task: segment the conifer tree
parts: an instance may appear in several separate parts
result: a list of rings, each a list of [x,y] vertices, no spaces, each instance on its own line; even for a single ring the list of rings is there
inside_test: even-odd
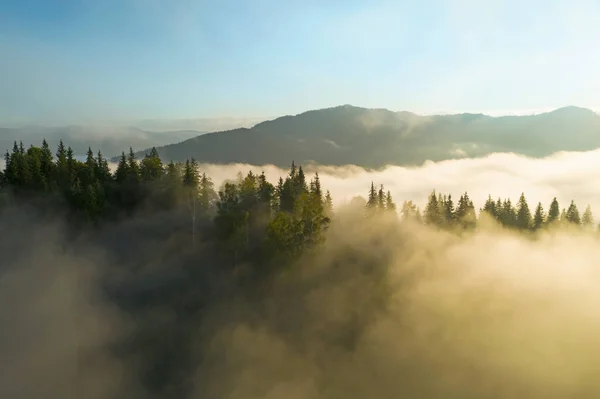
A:
[[[218,196],[214,189],[214,184],[210,178],[205,174],[207,173],[202,173],[199,179],[198,198],[198,203],[201,215],[208,215],[212,206],[218,198]]]
[[[594,223],[594,220],[592,212],[590,205],[587,205],[587,206],[582,216],[581,221],[583,227],[588,228],[588,229],[592,227]]]
[[[473,204],[469,197],[467,192],[464,192],[459,199],[458,205],[453,215],[453,221],[458,222],[463,229],[475,227],[476,223],[476,218],[475,209]]]
[[[393,201],[391,194],[391,193],[388,189],[386,196],[385,205],[385,209],[391,213],[394,213],[395,215],[396,209],[396,205]]]
[[[377,205],[376,207],[379,212],[383,212],[386,208],[386,197],[384,191],[384,186],[380,184],[380,187],[377,193]]]
[[[258,178],[258,194],[260,203],[263,205],[264,212],[270,213],[272,209],[275,209],[275,197],[276,189],[267,179],[264,172],[264,170]]]
[[[98,167],[94,154],[89,146],[87,154],[85,165],[85,185],[93,185],[96,180],[96,174]]]
[[[129,154],[127,158],[128,170],[128,177],[130,184],[134,182],[138,182],[140,178],[140,167],[132,147],[129,147]]]
[[[368,216],[372,216],[375,212],[377,208],[378,204],[378,194],[373,182],[372,181],[369,191],[367,199],[366,207],[367,213]]]
[[[330,193],[328,189],[326,192],[325,199],[324,211],[326,216],[330,218],[333,216],[333,201]]]
[[[529,207],[525,198],[524,193],[522,193],[519,199],[517,206],[517,210],[515,223],[517,228],[524,230],[529,229],[532,223],[531,218],[531,213]]]
[[[111,181],[112,179],[111,171],[110,170],[107,159],[103,157],[101,151],[98,151],[96,161],[96,165],[97,167],[96,172],[97,180],[101,182],[101,183],[105,183]]]
[[[436,194],[435,189],[430,195],[426,206],[424,212],[424,220],[425,224],[430,225],[440,225],[441,217],[440,206],[438,198]]]
[[[115,179],[117,183],[122,184],[126,181],[129,174],[129,169],[125,152],[122,152],[115,173]]]
[[[449,227],[453,226],[456,219],[455,218],[455,209],[454,202],[453,202],[451,194],[446,195],[448,196],[444,196],[443,208],[442,213],[443,211],[443,215],[444,223]]]
[[[556,197],[554,197],[550,205],[547,217],[547,222],[548,224],[552,224],[559,221],[560,215],[560,211],[559,204]]]
[[[70,146],[67,148],[66,157],[67,173],[68,177],[68,181],[70,185],[74,183],[74,181],[77,177],[77,161],[75,158],[74,153],[71,147]]]
[[[535,210],[534,217],[533,215],[532,227],[534,230],[538,230],[543,227],[545,220],[545,216],[543,207],[540,201],[538,204]]]
[[[480,211],[485,213],[490,217],[494,219],[498,219],[498,216],[496,208],[496,204],[492,198],[489,194],[488,198],[484,204],[484,207]]]
[[[579,225],[581,224],[581,220],[579,212],[577,207],[574,202],[575,201],[571,201],[571,202],[568,209],[566,213],[566,221],[572,224]]]
[[[507,227],[514,227],[516,223],[516,219],[517,215],[515,210],[509,197],[503,201],[502,205],[502,209],[500,213],[500,220],[503,225]]]
[[[140,164],[140,171],[141,177],[144,181],[149,182],[159,180],[163,176],[164,170],[162,162],[155,147],[152,147],[150,153],[145,155]]]
[[[53,160],[53,155],[46,140],[44,138],[43,140],[41,152],[41,171],[43,176],[45,180],[49,183],[55,179],[54,172],[54,168],[55,166]]]

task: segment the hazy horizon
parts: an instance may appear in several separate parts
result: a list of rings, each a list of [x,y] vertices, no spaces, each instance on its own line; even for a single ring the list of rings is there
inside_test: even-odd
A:
[[[125,119],[119,120],[66,120],[61,123],[28,123],[24,122],[20,123],[15,122],[2,125],[0,121],[0,127],[9,128],[48,127],[46,128],[69,126],[86,126],[102,128],[119,127],[128,127],[151,131],[158,131],[196,130],[203,133],[242,128],[250,128],[259,123],[291,115],[297,115],[307,112],[320,110],[316,108],[311,108],[300,112],[269,116],[241,117],[167,118],[159,119],[145,118],[147,119],[129,120]],[[461,110],[440,112],[420,113],[407,109],[390,109],[383,107],[368,107],[352,104],[341,104],[320,109],[328,109],[347,105],[355,107],[375,110],[384,109],[394,112],[409,112],[419,116],[449,115],[464,114],[481,114],[493,117],[514,116],[529,116],[547,113],[564,108],[571,107],[588,109],[600,115],[600,107],[586,107],[575,104],[568,104],[560,107],[519,110]]]

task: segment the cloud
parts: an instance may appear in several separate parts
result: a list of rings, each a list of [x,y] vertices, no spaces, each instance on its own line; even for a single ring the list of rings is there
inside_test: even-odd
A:
[[[63,230],[57,224],[33,223],[40,218],[30,209],[11,209],[1,213],[0,230],[2,237],[0,264],[0,355],[3,360],[0,370],[0,390],[3,396],[18,399],[41,397],[52,399],[83,397],[91,399],[115,398],[123,390],[132,388],[126,385],[131,379],[125,364],[110,354],[109,345],[129,331],[126,319],[109,303],[102,299],[99,280],[106,267],[98,248],[88,248],[79,255],[73,254],[74,245],[67,247]]]
[[[592,397],[600,392],[600,383],[588,377],[598,371],[600,344],[596,338],[600,330],[600,319],[596,310],[600,302],[595,282],[600,276],[594,261],[600,256],[598,241],[591,237],[561,233],[532,242],[505,232],[485,231],[462,239],[416,226],[399,227],[388,222],[365,224],[361,214],[332,228],[327,248],[318,258],[308,257],[299,262],[297,273],[284,273],[254,301],[232,300],[215,311],[229,310],[206,320],[219,325],[209,340],[203,342],[205,365],[198,368],[195,378],[196,397],[246,398],[415,397],[506,398],[510,397],[559,398],[579,395]]]

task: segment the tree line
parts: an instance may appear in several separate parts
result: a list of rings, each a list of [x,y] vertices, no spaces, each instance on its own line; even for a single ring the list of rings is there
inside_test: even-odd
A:
[[[197,240],[195,234],[198,223],[212,223],[211,234],[227,252],[232,254],[234,262],[247,255],[296,256],[305,249],[322,243],[333,211],[332,198],[329,192],[322,189],[318,173],[308,180],[302,168],[292,163],[289,174],[274,184],[270,183],[263,172],[260,176],[249,171],[245,176],[240,173],[235,181],[226,181],[217,192],[210,177],[200,172],[198,163],[193,159],[182,162],[164,164],[153,147],[143,159],[137,160],[133,149],[122,153],[115,171],[111,172],[107,159],[98,151],[95,155],[90,147],[85,161],[77,161],[71,148],[60,142],[54,155],[45,139],[40,147],[31,146],[25,150],[23,143],[14,143],[13,149],[5,153],[5,168],[0,174],[1,193],[4,206],[12,203],[34,203],[48,209],[64,208],[68,210],[68,219],[78,226],[91,226],[120,219],[136,213],[175,211],[189,215],[193,246]]]
[[[41,147],[31,146],[25,150],[24,144],[15,142],[12,151],[6,151],[4,170],[0,172],[0,182],[5,204],[11,200],[26,201],[43,201],[44,205],[63,205],[76,223],[92,225],[121,218],[136,212],[182,211],[189,215],[193,246],[196,242],[195,232],[198,221],[212,222],[214,236],[236,259],[246,253],[258,251],[294,256],[306,248],[321,244],[333,214],[333,202],[330,193],[322,189],[318,173],[308,180],[301,166],[292,165],[287,176],[273,184],[268,181],[263,171],[260,175],[249,172],[244,176],[240,172],[236,180],[225,182],[218,191],[210,177],[200,172],[198,163],[193,159],[182,162],[164,164],[153,147],[143,159],[138,160],[130,147],[128,154],[123,152],[113,173],[101,152],[94,153],[90,147],[84,162],[77,160],[71,148],[60,142],[54,155],[44,139]],[[423,212],[411,201],[404,201],[399,211],[402,219],[419,221],[425,224],[450,229],[474,229],[483,213],[507,228],[534,231],[558,223],[591,227],[594,221],[589,205],[581,215],[574,202],[562,210],[554,197],[546,213],[540,202],[532,213],[523,193],[515,205],[509,198],[495,200],[489,197],[477,215],[474,204],[466,192],[461,195],[456,204],[450,194],[444,195],[435,191],[430,194]],[[372,183],[368,191],[365,207],[367,217],[383,212],[396,215],[398,210],[390,192]]]
[[[520,195],[518,202],[514,205],[510,198],[493,200],[491,194],[477,214],[475,207],[467,192],[463,193],[455,205],[451,194],[444,194],[433,192],[428,196],[428,200],[423,212],[412,200],[404,201],[399,213],[403,220],[411,220],[435,227],[449,229],[471,229],[476,227],[478,221],[484,216],[496,221],[505,228],[526,231],[533,231],[552,226],[575,226],[587,229],[594,228],[594,217],[589,204],[581,214],[575,202],[571,201],[568,207],[561,210],[558,200],[555,196],[549,205],[548,213],[539,201],[532,214],[524,193]],[[386,210],[396,214],[396,206],[389,191],[385,192],[383,185],[377,190],[372,182],[368,195],[368,199],[366,203],[367,215],[377,214]],[[597,228],[600,232],[600,223]]]

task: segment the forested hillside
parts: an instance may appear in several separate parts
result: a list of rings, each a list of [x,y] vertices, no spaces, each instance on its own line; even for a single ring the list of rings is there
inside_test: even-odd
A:
[[[260,123],[249,129],[237,129],[198,136],[182,142],[157,148],[159,156],[164,160],[182,161],[193,157],[202,163],[244,163],[261,165],[268,164],[286,167],[292,158],[301,163],[314,163],[324,165],[345,165],[352,164],[369,168],[377,168],[389,165],[419,165],[428,160],[435,161],[464,157],[475,157],[497,152],[509,152],[536,157],[546,156],[559,151],[584,151],[600,148],[600,116],[588,109],[569,107],[538,115],[493,117],[481,114],[469,114],[422,116],[406,112],[394,112],[383,109],[368,109],[350,106],[343,106],[306,112],[293,116],[286,116]],[[136,155],[140,157],[145,153],[140,152]]]

